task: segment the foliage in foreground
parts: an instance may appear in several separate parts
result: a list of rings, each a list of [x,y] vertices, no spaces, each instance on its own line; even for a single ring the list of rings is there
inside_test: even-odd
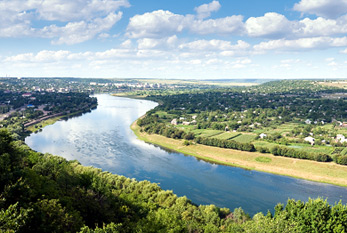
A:
[[[306,203],[290,199],[285,207],[280,204],[276,206],[274,215],[258,213],[252,219],[240,207],[231,212],[225,208],[219,208],[213,205],[205,206],[196,206],[185,197],[178,197],[170,191],[163,190],[156,184],[145,181],[139,181],[105,172],[95,168],[82,166],[76,161],[67,161],[63,158],[47,154],[43,155],[33,151],[21,142],[13,140],[6,130],[0,130],[0,232],[7,232],[125,232],[340,232],[347,231],[347,206],[339,203],[332,207],[325,201],[320,199],[310,200]]]

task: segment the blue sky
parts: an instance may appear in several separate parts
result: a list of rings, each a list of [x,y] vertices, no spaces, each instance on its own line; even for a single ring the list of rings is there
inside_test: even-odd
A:
[[[10,76],[21,77],[89,77],[112,78],[168,78],[195,79],[290,78],[310,79],[315,78],[347,78],[347,0],[261,0],[246,0],[242,1],[230,0],[72,0],[0,0],[0,77]]]

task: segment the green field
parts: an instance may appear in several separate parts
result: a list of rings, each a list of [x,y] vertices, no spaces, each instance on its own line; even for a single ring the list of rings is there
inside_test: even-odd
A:
[[[313,147],[309,144],[299,143],[292,143],[287,147],[295,148],[308,152],[323,153],[328,154],[332,154],[332,153],[334,150],[334,148],[329,146],[317,146],[317,145]]]
[[[257,136],[256,135],[246,134],[242,134],[238,136],[232,139],[232,140],[242,143],[247,143],[251,142],[256,139]]]
[[[240,133],[236,132],[224,132],[224,133],[213,136],[211,137],[214,138],[225,140],[228,140],[236,137],[240,135]]]
[[[291,143],[291,144],[287,146],[287,147],[301,150],[312,153],[312,152],[317,153],[323,153],[331,155],[333,153],[334,149],[333,147],[327,146],[317,146],[317,145],[313,147],[309,144],[301,143]],[[270,149],[275,146],[278,145],[278,146],[282,146],[282,145],[274,143],[270,143],[265,141],[255,141],[253,143],[256,148],[259,147],[265,147]]]
[[[201,137],[211,137],[222,134],[223,132],[224,131],[214,130],[205,130],[201,132],[202,133],[198,135]]]

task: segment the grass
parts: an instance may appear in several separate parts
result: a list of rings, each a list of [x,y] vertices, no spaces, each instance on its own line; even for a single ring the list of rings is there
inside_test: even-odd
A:
[[[248,134],[242,134],[238,136],[232,139],[232,140],[242,143],[249,143],[256,139],[257,136],[256,135]]]
[[[198,144],[194,144],[189,146],[184,146],[184,140],[177,140],[154,134],[149,135],[140,131],[140,127],[134,122],[131,127],[138,138],[144,141],[161,146],[165,148],[189,155],[211,162],[231,166],[235,166],[248,169],[289,176],[304,179],[343,186],[347,186],[347,166],[339,165],[333,162],[325,163],[307,160],[303,160],[291,158],[275,156],[268,154],[263,154],[256,152],[248,152],[207,146]],[[271,158],[271,162],[257,162],[255,158],[260,157]],[[263,161],[268,159],[262,159]]]
[[[205,137],[212,137],[223,133],[224,131],[217,130],[201,129],[195,129],[197,130],[192,130],[192,131],[196,136]]]
[[[240,133],[232,132],[226,132],[219,134],[211,137],[214,138],[225,140],[228,140],[236,137],[240,135]]]
[[[263,163],[269,163],[273,160],[271,158],[263,156],[258,156],[260,157],[257,157],[256,156],[255,161]]]

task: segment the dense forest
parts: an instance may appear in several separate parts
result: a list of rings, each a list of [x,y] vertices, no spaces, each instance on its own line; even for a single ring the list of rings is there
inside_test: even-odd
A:
[[[322,199],[310,200],[306,203],[289,199],[286,205],[278,204],[272,211],[265,214],[259,213],[251,217],[240,208],[231,211],[225,208],[220,208],[213,205],[205,206],[198,206],[192,203],[185,197],[178,197],[170,191],[163,190],[156,184],[145,181],[140,181],[116,175],[91,167],[84,167],[76,161],[67,161],[60,157],[34,152],[20,141],[15,141],[7,130],[0,129],[0,190],[1,194],[0,207],[0,231],[5,232],[343,232],[347,230],[347,206],[337,202],[333,207]]]

